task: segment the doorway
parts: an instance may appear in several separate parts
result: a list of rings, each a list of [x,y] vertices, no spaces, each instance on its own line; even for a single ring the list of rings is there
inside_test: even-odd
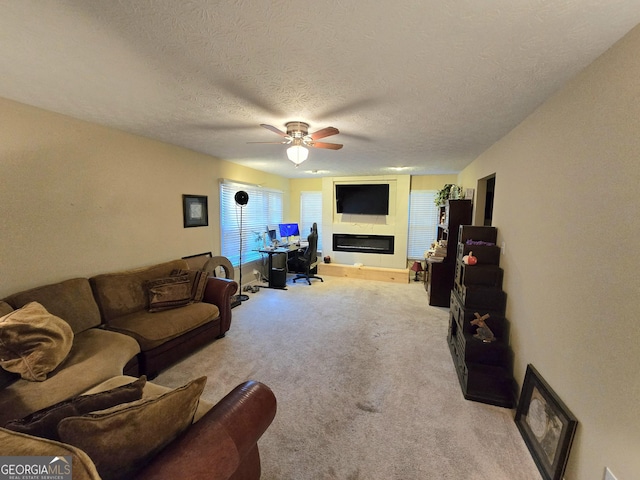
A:
[[[493,174],[478,180],[476,201],[477,203],[475,211],[474,225],[492,226],[494,200],[496,179],[496,175]]]
[[[486,179],[486,191],[485,200],[484,219],[483,226],[492,226],[493,208],[494,199],[495,183],[495,175],[491,177]]]

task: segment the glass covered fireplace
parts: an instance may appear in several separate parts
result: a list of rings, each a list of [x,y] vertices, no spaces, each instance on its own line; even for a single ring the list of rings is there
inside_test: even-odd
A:
[[[350,234],[333,234],[333,251],[353,252],[379,254],[394,254],[394,236],[384,235]]]

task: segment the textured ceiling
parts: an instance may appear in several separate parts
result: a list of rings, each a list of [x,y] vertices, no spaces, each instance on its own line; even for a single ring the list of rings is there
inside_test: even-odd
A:
[[[332,1],[190,0],[0,0],[0,96],[178,145],[261,170],[291,178],[312,176],[312,169],[323,175],[377,175],[389,172],[389,167],[407,167],[405,174],[456,173],[516,125],[559,88],[640,22],[640,0],[336,0]],[[339,151],[312,149],[308,160],[297,169],[286,158],[284,145],[246,143],[280,141],[280,137],[258,125],[264,123],[283,129],[287,121],[309,122],[311,132],[332,125],[342,133],[323,140],[345,144]]]

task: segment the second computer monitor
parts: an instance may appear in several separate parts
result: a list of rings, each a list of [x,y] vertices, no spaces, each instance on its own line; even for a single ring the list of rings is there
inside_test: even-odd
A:
[[[283,223],[279,225],[279,232],[281,238],[287,238],[293,236],[300,236],[299,228],[297,223]]]

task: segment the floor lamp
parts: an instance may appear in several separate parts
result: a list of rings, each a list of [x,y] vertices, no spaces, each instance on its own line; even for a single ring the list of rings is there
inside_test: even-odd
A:
[[[247,192],[243,191],[237,191],[234,197],[236,203],[240,208],[240,238],[239,245],[240,243],[239,252],[239,289],[240,291],[236,298],[241,302],[249,299],[248,295],[242,293],[242,229],[243,211],[243,207],[248,203],[249,197]]]

